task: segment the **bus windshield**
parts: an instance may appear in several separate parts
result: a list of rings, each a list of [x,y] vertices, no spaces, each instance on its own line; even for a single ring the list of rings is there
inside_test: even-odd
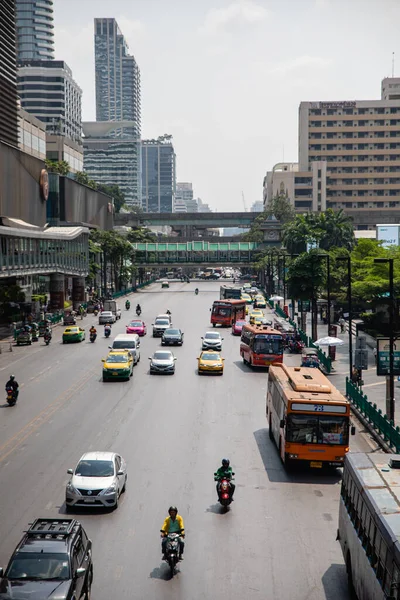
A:
[[[282,354],[283,350],[282,339],[280,336],[264,336],[256,336],[254,339],[253,349],[254,353],[259,354]]]
[[[231,307],[221,306],[217,306],[219,305],[215,306],[214,305],[212,312],[213,315],[218,315],[226,317],[229,317],[231,314]]]
[[[294,414],[292,413],[287,416],[287,433],[286,440],[290,442],[335,445],[347,445],[349,438],[349,424],[348,417],[340,416],[317,415]]]

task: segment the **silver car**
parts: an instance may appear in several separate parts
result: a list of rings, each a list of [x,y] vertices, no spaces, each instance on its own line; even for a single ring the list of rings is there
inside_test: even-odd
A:
[[[223,339],[219,333],[214,331],[206,332],[205,336],[201,338],[202,340],[202,350],[211,350],[222,351],[222,343]]]
[[[76,470],[68,469],[68,473],[72,476],[66,487],[66,505],[67,509],[71,507],[96,507],[117,508],[120,494],[125,491],[127,478],[126,464],[124,460],[120,455],[110,452],[90,452],[84,454],[75,469]]]
[[[115,315],[110,311],[102,311],[99,315],[99,324],[115,323],[116,321]]]
[[[150,364],[150,374],[158,373],[173,374],[175,373],[175,364],[176,358],[171,351],[167,350],[161,351],[156,351],[151,358],[149,356]]]

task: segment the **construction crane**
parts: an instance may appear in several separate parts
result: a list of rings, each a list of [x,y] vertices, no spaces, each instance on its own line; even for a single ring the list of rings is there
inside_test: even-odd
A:
[[[247,206],[245,200],[244,193],[242,190],[242,200],[244,208],[244,211],[247,212],[248,212]]]

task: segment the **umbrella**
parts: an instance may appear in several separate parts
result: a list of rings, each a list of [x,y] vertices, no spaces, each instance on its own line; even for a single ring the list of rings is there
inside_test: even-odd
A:
[[[269,300],[273,302],[276,302],[284,300],[284,298],[282,296],[276,295],[269,298]]]
[[[326,304],[328,301],[325,299],[322,298],[317,300],[317,304]]]
[[[315,345],[320,346],[338,346],[344,344],[344,341],[339,338],[328,336],[326,336],[314,342]]]

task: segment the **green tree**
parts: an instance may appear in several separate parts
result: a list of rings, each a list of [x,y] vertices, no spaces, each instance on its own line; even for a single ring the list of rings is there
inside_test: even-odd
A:
[[[54,161],[46,158],[45,162],[46,168],[49,172],[56,173],[61,174],[59,175],[66,176],[70,171],[70,167],[69,163],[63,160],[61,161]]]
[[[98,191],[105,193],[113,198],[114,208],[116,213],[119,213],[121,209],[125,203],[125,196],[119,186],[115,184],[104,184],[98,183],[97,186]]]
[[[285,223],[289,222],[294,218],[295,214],[294,208],[293,208],[287,195],[279,194],[272,198],[265,210],[257,216],[253,222],[249,231],[241,236],[242,241],[263,242],[263,233],[262,226],[272,215],[281,223]]]
[[[157,236],[150,230],[144,227],[138,227],[136,228],[131,228],[127,235],[127,239],[129,242],[136,243],[154,242],[157,240]]]
[[[103,280],[105,281],[108,270],[108,265],[110,265],[111,277],[116,291],[121,290],[122,286],[127,283],[127,278],[129,273],[129,269],[133,268],[134,252],[131,243],[122,235],[115,231],[109,231],[93,230],[90,235],[91,241],[99,245],[103,254]]]
[[[296,215],[295,219],[289,222],[284,226],[283,237],[283,242],[289,253],[296,253],[303,252],[307,249],[307,244],[317,244],[320,249],[329,250],[335,247],[345,248],[346,250],[351,251],[355,244],[355,240],[352,221],[342,210],[336,212],[331,209],[327,209],[324,213],[309,213]]]
[[[317,249],[313,249],[306,253],[303,253],[292,261],[289,267],[286,279],[288,285],[289,295],[292,299],[311,300],[312,321],[313,323],[312,332],[313,341],[317,339],[317,299],[325,288],[326,282],[326,261],[322,259]]]

